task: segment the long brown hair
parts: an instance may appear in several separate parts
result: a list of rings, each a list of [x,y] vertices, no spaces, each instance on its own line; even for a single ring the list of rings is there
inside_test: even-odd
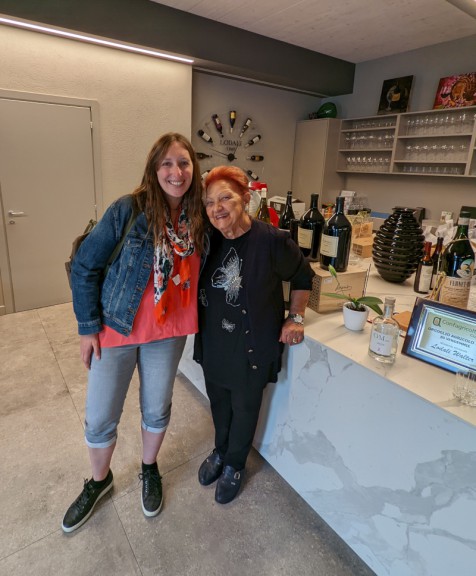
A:
[[[161,162],[166,155],[171,145],[176,142],[188,151],[193,165],[193,175],[190,187],[184,196],[183,204],[190,222],[191,234],[194,244],[199,253],[203,250],[204,238],[204,226],[202,196],[202,188],[200,170],[194,149],[188,139],[179,133],[170,132],[163,135],[156,141],[149,153],[141,183],[133,192],[137,210],[144,212],[149,225],[149,229],[153,232],[154,244],[157,244],[162,235],[167,215],[169,215],[169,207],[165,198],[165,194],[158,181],[157,172]]]

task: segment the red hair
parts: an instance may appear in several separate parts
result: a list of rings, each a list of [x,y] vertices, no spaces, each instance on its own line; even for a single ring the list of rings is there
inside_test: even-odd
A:
[[[204,186],[206,190],[210,185],[219,180],[224,180],[232,183],[237,187],[237,192],[243,195],[249,190],[248,185],[248,179],[244,171],[237,167],[233,166],[219,166],[214,168],[209,172],[204,181]]]

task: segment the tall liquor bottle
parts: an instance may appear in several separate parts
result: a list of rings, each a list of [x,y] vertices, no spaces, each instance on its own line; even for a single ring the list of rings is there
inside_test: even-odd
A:
[[[267,204],[267,188],[262,188],[260,192],[261,198],[259,207],[256,213],[256,219],[263,221],[267,223],[271,223],[269,212]]]
[[[327,271],[331,264],[337,272],[345,272],[347,269],[351,244],[352,230],[351,224],[344,214],[344,204],[345,198],[341,196],[336,198],[336,209],[334,214],[325,224],[322,235],[320,250],[320,266]]]
[[[443,281],[439,296],[440,302],[450,305],[462,308],[467,308],[474,266],[474,254],[468,236],[470,213],[466,211],[461,211],[458,221],[458,225],[455,237],[448,245],[443,255],[443,269],[446,274]]]
[[[291,221],[295,218],[292,206],[292,191],[288,191],[287,194],[286,203],[280,216],[278,226],[280,229],[290,230],[291,226]]]
[[[318,208],[318,204],[319,194],[311,194],[311,202],[310,207],[301,217],[297,231],[297,241],[303,255],[311,260],[315,261],[319,259],[319,255],[322,232],[324,228],[325,222],[324,218]]]
[[[424,247],[424,254],[419,262],[414,281],[414,291],[421,294],[426,294],[430,291],[431,281],[433,274],[433,261],[431,255],[432,242],[425,242]]]
[[[370,340],[368,354],[376,360],[386,364],[393,364],[395,360],[398,344],[398,339],[400,331],[399,325],[393,318],[395,299],[394,297],[386,297],[384,304],[384,315],[378,316],[373,320]]]
[[[443,237],[437,237],[437,243],[434,251],[432,256],[433,266],[432,277],[430,287],[431,290],[433,290],[439,272],[439,268],[443,247]]]

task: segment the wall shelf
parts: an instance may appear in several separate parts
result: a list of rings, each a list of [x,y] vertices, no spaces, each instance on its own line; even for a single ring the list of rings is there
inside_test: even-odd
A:
[[[414,175],[476,178],[476,106],[451,109],[444,109],[342,120],[339,142],[337,172],[348,173]]]

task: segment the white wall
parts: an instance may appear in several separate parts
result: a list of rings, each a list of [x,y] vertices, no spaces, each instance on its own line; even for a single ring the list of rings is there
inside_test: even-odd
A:
[[[203,121],[209,121],[212,114],[223,112],[227,114],[230,109],[235,109],[240,113],[247,113],[259,126],[259,130],[262,135],[262,148],[265,158],[262,167],[258,162],[254,166],[261,180],[268,184],[268,197],[275,195],[285,195],[291,184],[296,122],[308,118],[308,114],[317,110],[321,102],[319,98],[283,90],[215,76],[195,71],[193,75],[193,128],[192,141],[196,149],[206,152],[207,147],[195,132],[203,126]],[[239,132],[241,127],[237,121],[234,130]],[[221,117],[222,123],[228,122],[228,116]],[[241,169],[247,167],[240,165]],[[227,160],[223,159],[225,165]]]
[[[338,106],[339,117],[344,118],[376,115],[382,85],[384,80],[402,76],[413,75],[413,86],[410,101],[410,111],[431,110],[440,78],[450,75],[476,71],[476,35],[461,40],[445,43],[363,63],[357,65],[353,94],[330,99]],[[354,190],[369,197],[370,204],[373,210],[390,212],[395,205],[422,206],[426,208],[427,217],[438,219],[441,210],[450,210],[457,213],[462,205],[476,206],[476,179],[469,179],[450,177],[396,176],[358,174],[346,176],[346,189]]]
[[[162,133],[173,130],[190,137],[191,127],[192,68],[185,65],[21,30],[0,26],[0,89],[29,92],[95,100],[99,103],[101,156],[102,160],[102,187],[105,207],[120,195],[130,192],[140,182],[147,154],[154,142]]]

